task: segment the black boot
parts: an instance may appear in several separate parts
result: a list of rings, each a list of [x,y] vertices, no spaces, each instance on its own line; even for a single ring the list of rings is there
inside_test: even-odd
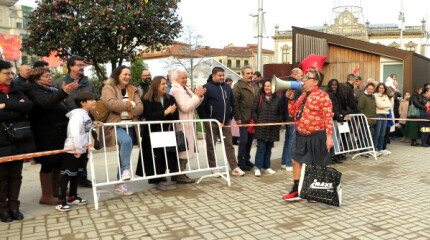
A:
[[[418,144],[416,139],[411,139],[411,146],[417,146],[420,144]]]
[[[23,214],[17,209],[12,210],[10,212],[10,216],[11,216],[13,220],[23,220],[24,218]]]
[[[0,221],[3,222],[12,222],[13,219],[12,218],[10,214],[8,213],[10,212],[2,212],[4,213],[0,213]]]

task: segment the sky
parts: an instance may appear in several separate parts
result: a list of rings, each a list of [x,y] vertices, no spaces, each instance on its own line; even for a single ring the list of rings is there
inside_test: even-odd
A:
[[[245,46],[249,43],[254,44],[258,42],[254,36],[252,15],[258,14],[258,0],[180,0],[178,14],[182,19],[183,26],[189,26],[198,34],[202,36],[201,41],[203,45],[221,48],[231,43],[237,46]],[[398,18],[401,7],[402,0],[308,0],[304,1],[280,0],[263,0],[263,10],[265,13],[265,25],[267,38],[263,39],[263,48],[273,50],[274,46],[273,36],[275,31],[275,25],[279,25],[279,30],[290,30],[292,26],[300,27],[317,26],[321,26],[325,23],[331,23],[332,10],[336,2],[348,2],[353,4],[362,6],[364,19],[373,24],[399,23]],[[421,25],[421,19],[430,19],[430,0],[403,0],[403,8],[405,15],[405,26],[413,25]],[[19,4],[36,7],[35,0],[19,0],[17,4]]]

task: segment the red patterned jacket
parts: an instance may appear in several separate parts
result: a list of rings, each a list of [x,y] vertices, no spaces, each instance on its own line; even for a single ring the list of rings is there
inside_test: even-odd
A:
[[[332,120],[333,114],[332,107],[332,103],[327,93],[323,91],[318,88],[314,88],[316,89],[311,90],[303,109],[301,118],[298,120],[296,119],[296,115],[300,108],[300,106],[307,94],[306,92],[302,93],[291,109],[297,126],[297,131],[301,134],[309,135],[318,131],[325,130],[327,135],[332,135],[332,131],[333,125]]]

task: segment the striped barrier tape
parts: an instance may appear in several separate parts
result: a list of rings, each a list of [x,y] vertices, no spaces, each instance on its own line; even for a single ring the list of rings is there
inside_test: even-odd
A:
[[[39,157],[41,156],[45,156],[57,154],[66,152],[75,150],[73,149],[68,149],[64,150],[55,150],[40,152],[24,154],[11,156],[5,157],[1,157],[0,159],[0,163],[8,162],[17,160],[21,160]]]

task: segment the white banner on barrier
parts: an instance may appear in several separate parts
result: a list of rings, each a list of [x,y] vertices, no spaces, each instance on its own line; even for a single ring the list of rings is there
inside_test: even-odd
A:
[[[152,148],[168,147],[172,147],[177,145],[176,140],[176,136],[174,131],[167,131],[165,132],[151,132],[150,135],[151,142]]]
[[[342,123],[338,122],[337,125],[338,123],[338,127],[339,133],[349,133],[350,131],[350,130],[348,122],[344,122]]]

